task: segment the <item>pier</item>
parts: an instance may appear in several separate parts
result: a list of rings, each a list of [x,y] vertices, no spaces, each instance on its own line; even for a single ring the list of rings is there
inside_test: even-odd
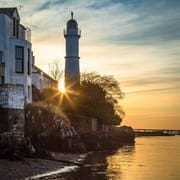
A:
[[[176,130],[162,129],[134,129],[134,131],[137,137],[138,136],[169,136],[180,135],[180,130]]]

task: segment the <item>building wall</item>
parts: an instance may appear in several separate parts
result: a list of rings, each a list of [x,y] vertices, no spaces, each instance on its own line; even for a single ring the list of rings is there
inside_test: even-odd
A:
[[[7,85],[0,85],[0,106],[4,108],[17,109],[24,109],[24,87],[21,85],[11,85],[5,84]]]
[[[28,30],[21,25],[19,25],[19,34],[18,38],[13,36],[13,19],[5,14],[0,13],[0,26],[1,24],[0,33],[0,51],[2,51],[2,59],[4,63],[4,65],[0,64],[1,71],[4,72],[4,83],[7,84],[22,85],[24,86],[24,90],[25,102],[27,103],[31,103],[32,101],[32,97],[31,74],[32,73],[28,74],[28,67],[27,69],[28,63],[28,48],[30,51],[30,64],[32,64],[32,59],[31,42],[27,41],[27,35],[25,35],[29,32],[29,28]],[[24,47],[24,72],[22,73],[16,73],[15,70],[15,47],[18,46]],[[30,67],[30,73],[31,71],[31,65]],[[1,69],[5,68],[4,69],[4,70]]]
[[[58,88],[58,82],[57,82],[51,78],[46,77],[46,74],[45,76],[43,71],[39,72],[36,68],[33,68],[32,73],[32,84],[41,92],[44,90],[42,89],[51,88]]]
[[[1,14],[0,15],[0,50],[2,50],[4,52],[5,50],[6,45],[5,42],[5,28],[2,27],[5,27],[5,16]],[[4,59],[4,53],[2,55],[3,55],[3,61]]]
[[[28,42],[24,40],[18,39],[10,39],[9,44],[10,42],[10,50],[9,59],[13,59],[13,61],[12,62],[8,61],[9,65],[9,72],[8,70],[6,76],[10,75],[9,77],[10,79],[6,81],[5,82],[5,83],[12,84],[23,84],[24,86],[25,92],[25,98],[27,103],[30,103],[32,100],[32,90],[31,83],[32,85],[31,78],[31,65],[30,68],[30,74],[28,74],[28,49],[32,50],[31,49],[31,44]],[[15,46],[20,46],[24,47],[24,72],[23,74],[15,72]],[[30,87],[30,92],[28,96],[28,93],[28,87]],[[33,59],[32,58],[32,52],[31,54],[31,58],[29,59]],[[32,64],[32,60],[31,61],[30,63]]]

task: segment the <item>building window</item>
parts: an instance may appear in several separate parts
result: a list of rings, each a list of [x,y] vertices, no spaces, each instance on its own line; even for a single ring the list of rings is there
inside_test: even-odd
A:
[[[15,67],[16,73],[24,73],[24,47],[18,46],[16,46],[15,49],[15,60],[16,58]]]
[[[32,97],[31,96],[31,88],[32,87],[28,86],[28,98]]]
[[[19,23],[18,22],[14,17],[13,22],[13,36],[17,37],[18,39],[18,36],[19,32],[18,34],[19,28]]]
[[[4,76],[0,76],[0,84],[3,84],[4,82]]]
[[[2,51],[0,51],[0,63],[4,62],[2,60]]]
[[[31,68],[30,55],[30,49],[28,49],[28,59],[27,68],[27,72],[30,76],[31,72]]]
[[[4,83],[4,71],[5,65],[3,61],[2,52],[1,50],[0,52],[0,84]]]

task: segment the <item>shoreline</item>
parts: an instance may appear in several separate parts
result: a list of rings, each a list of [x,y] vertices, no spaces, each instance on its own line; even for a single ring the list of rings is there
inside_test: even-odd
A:
[[[57,160],[70,161],[70,162],[79,163],[83,161],[87,154],[81,154],[61,153],[52,153],[52,154],[55,159],[54,161],[52,160],[43,159],[35,158],[36,159],[30,158],[25,158],[21,161],[12,161],[5,159],[0,159],[0,177],[4,180],[25,179],[25,180],[42,178],[56,174],[72,171],[80,167],[81,166],[61,162],[55,161]]]

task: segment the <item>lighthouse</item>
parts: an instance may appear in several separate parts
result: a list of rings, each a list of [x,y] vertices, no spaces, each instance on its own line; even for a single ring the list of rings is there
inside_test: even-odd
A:
[[[78,29],[78,24],[74,18],[73,17],[73,12],[71,12],[71,18],[67,23],[66,28],[64,31],[64,36],[66,43],[66,47],[65,66],[65,86],[67,90],[69,89],[73,89],[79,86],[80,82],[80,76],[79,61],[80,57],[79,56],[79,39],[81,35],[81,32],[79,28]]]

